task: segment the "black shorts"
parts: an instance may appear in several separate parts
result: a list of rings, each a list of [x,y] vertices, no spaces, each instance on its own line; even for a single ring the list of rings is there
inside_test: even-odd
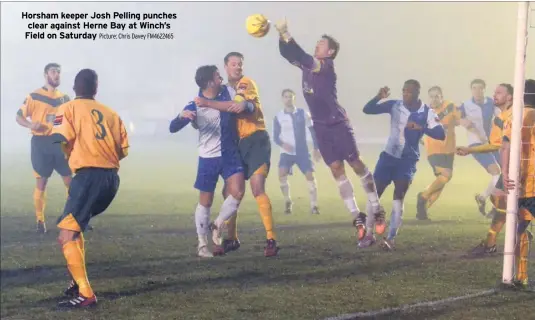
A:
[[[535,197],[531,197],[527,198],[519,198],[518,201],[518,207],[520,208],[524,208],[530,212],[533,217],[535,217]]]
[[[52,174],[54,170],[61,176],[71,176],[72,173],[65,155],[63,152],[59,143],[54,143],[50,136],[33,136],[31,140],[31,158],[32,166],[36,176],[37,177],[49,178]]]
[[[428,160],[434,171],[436,175],[437,173],[437,167],[439,167],[445,169],[453,170],[453,164],[455,155],[453,154],[434,154],[429,156],[428,155]]]
[[[249,179],[262,165],[266,164],[269,172],[271,156],[271,144],[268,132],[264,130],[260,130],[247,137],[240,140],[239,145],[239,150],[244,169],[245,178]]]
[[[106,210],[113,200],[117,193],[120,184],[120,180],[116,169],[96,168],[82,168],[76,172],[69,189],[69,195],[62,215],[58,220],[58,227],[67,230],[75,229],[68,226],[71,214],[74,219],[83,233],[88,224],[90,219]]]

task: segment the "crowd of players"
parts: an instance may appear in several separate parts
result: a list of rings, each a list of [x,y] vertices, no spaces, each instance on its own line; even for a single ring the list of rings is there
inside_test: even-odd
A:
[[[350,121],[337,99],[334,62],[339,50],[339,43],[333,38],[324,34],[317,43],[314,55],[308,55],[288,32],[287,23],[283,21],[276,24],[279,35],[279,47],[281,56],[302,71],[302,88],[310,113],[295,106],[295,93],[287,88],[282,93],[284,108],[273,119],[273,140],[281,149],[281,156],[278,164],[280,187],[285,200],[285,214],[292,214],[292,202],[287,178],[296,164],[306,178],[309,186],[311,214],[319,214],[313,160],[323,158],[337,183],[340,195],[352,218],[360,248],[372,246],[386,230],[385,212],[379,198],[390,184],[395,185],[389,231],[379,244],[386,250],[393,250],[404,211],[404,198],[412,182],[420,156],[420,144],[424,144],[436,178],[427,188],[418,194],[416,217],[421,220],[428,220],[428,210],[437,199],[452,176],[454,157],[471,154],[492,175],[487,189],[475,198],[480,211],[486,215],[486,201],[491,197],[493,221],[486,239],[471,252],[476,255],[496,253],[496,237],[505,222],[505,196],[515,185],[508,175],[513,87],[504,83],[497,87],[493,99],[484,96],[485,82],[476,78],[471,85],[473,98],[458,106],[444,99],[441,87],[433,87],[428,91],[430,103],[426,105],[420,98],[420,82],[410,79],[404,83],[401,100],[386,100],[390,94],[389,87],[384,87],[364,107],[363,112],[368,115],[389,114],[391,119],[389,138],[372,174],[361,160]],[[65,293],[70,299],[59,303],[63,307],[89,307],[98,302],[87,278],[83,234],[88,228],[90,219],[104,211],[112,201],[119,187],[119,161],[128,155],[128,138],[124,124],[115,112],[95,100],[98,84],[97,74],[88,68],[80,71],[75,78],[74,89],[77,98],[72,100],[58,91],[60,72],[58,63],[45,66],[45,86],[30,94],[17,114],[17,123],[32,130],[31,157],[37,180],[34,196],[38,232],[46,232],[44,215],[46,184],[54,169],[61,175],[68,190],[68,196],[63,214],[58,220],[59,239],[72,279]],[[199,132],[199,158],[195,187],[200,193],[195,215],[199,257],[211,257],[237,250],[240,246],[237,231],[237,213],[245,192],[245,182],[249,181],[266,233],[265,257],[278,256],[277,238],[274,225],[271,201],[266,192],[265,183],[270,170],[271,144],[256,83],[243,74],[244,56],[238,52],[231,52],[223,59],[228,82],[224,84],[218,69],[213,65],[198,67],[195,77],[199,93],[170,124],[172,134],[191,124]],[[527,252],[531,235],[526,229],[535,212],[535,80],[526,80],[525,107],[523,122],[520,178],[518,244],[516,281],[521,285],[527,285]],[[353,186],[345,171],[345,163],[356,173],[367,196],[366,210],[360,210],[355,199]],[[210,213],[219,176],[224,179],[223,202],[216,219],[210,221]],[[458,124],[466,128],[470,145],[466,147],[455,146],[455,128]],[[313,141],[313,153],[308,149],[307,129]],[[209,248],[209,234],[214,245]]]

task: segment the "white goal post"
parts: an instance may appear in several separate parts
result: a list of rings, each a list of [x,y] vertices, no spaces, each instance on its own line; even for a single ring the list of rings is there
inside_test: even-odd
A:
[[[515,181],[515,189],[507,195],[507,204],[505,233],[504,256],[502,283],[509,285],[513,284],[514,279],[515,257],[515,250],[517,233],[518,191],[518,181],[520,166],[521,131],[522,125],[525,76],[525,64],[528,30],[529,2],[518,2],[518,10],[516,40],[515,70],[514,79],[514,89],[511,137],[509,177]]]

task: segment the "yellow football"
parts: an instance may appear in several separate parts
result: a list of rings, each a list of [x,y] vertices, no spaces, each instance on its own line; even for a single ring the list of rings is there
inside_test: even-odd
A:
[[[260,14],[254,14],[247,17],[246,22],[246,29],[248,33],[254,37],[260,38],[265,36],[269,32],[270,26],[270,22],[264,15]]]

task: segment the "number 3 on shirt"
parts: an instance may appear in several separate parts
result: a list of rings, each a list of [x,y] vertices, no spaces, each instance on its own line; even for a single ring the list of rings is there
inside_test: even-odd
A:
[[[106,129],[102,123],[104,119],[104,117],[102,113],[99,110],[93,109],[92,108],[91,113],[92,115],[96,116],[96,119],[95,124],[100,128],[100,132],[98,132],[95,134],[95,138],[98,140],[103,140],[107,135]]]

